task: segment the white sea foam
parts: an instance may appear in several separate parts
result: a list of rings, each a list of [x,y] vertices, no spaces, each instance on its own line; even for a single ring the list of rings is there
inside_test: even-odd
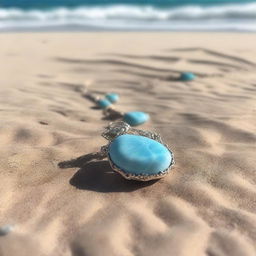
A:
[[[45,27],[45,28],[58,27],[78,27],[84,29],[92,28],[97,29],[148,30],[229,30],[252,31],[256,31],[256,3],[249,4],[227,5],[207,7],[193,6],[187,6],[176,8],[164,9],[160,9],[149,6],[129,6],[121,5],[94,7],[82,7],[70,9],[66,8],[60,8],[49,10],[35,10],[7,9],[0,9],[0,30],[19,29],[24,29],[29,28],[33,29]]]

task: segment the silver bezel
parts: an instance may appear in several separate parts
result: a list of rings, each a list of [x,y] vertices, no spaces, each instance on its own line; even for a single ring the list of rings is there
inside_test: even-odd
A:
[[[102,136],[108,140],[109,140],[109,143],[101,148],[101,154],[106,156],[107,157],[111,167],[114,171],[120,174],[125,178],[131,180],[146,181],[163,178],[165,176],[169,173],[172,167],[175,163],[174,159],[174,155],[173,153],[167,144],[163,143],[163,142],[160,135],[156,133],[148,131],[138,130],[140,129],[135,129],[131,127],[127,123],[123,122],[114,122],[116,123],[111,123],[105,130],[102,134]],[[172,159],[171,163],[167,169],[163,171],[153,175],[141,174],[136,174],[128,173],[125,171],[116,166],[112,160],[111,159],[109,153],[109,147],[114,139],[119,136],[123,135],[125,134],[130,134],[144,136],[148,138],[152,139],[160,143],[166,147],[169,151],[171,155]]]

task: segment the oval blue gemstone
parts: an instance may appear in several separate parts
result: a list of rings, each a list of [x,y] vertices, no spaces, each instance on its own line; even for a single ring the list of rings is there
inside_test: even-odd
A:
[[[105,99],[101,99],[97,101],[97,103],[100,108],[104,109],[111,105],[111,102],[109,100]]]
[[[116,103],[119,99],[119,95],[115,93],[108,93],[107,95],[106,93],[106,98],[112,103]]]
[[[144,123],[149,120],[149,115],[147,113],[134,111],[135,112],[129,112],[125,113],[124,118],[123,118],[125,122],[132,126],[136,126]]]
[[[195,74],[194,74],[191,72],[183,72],[182,74],[181,72],[180,80],[183,81],[191,81],[195,79],[196,78]]]
[[[167,169],[170,165],[172,161],[172,156],[169,150],[162,144],[152,139],[143,136],[126,134],[118,137],[114,139],[110,145],[109,150],[109,154],[110,158],[115,165],[122,170],[128,173],[132,174],[136,174],[153,175],[163,171]]]

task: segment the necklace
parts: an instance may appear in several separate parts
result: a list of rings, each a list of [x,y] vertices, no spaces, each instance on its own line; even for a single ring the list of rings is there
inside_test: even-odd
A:
[[[118,102],[119,98],[119,95],[115,93],[110,93],[106,94],[103,98],[100,97],[95,95],[86,88],[83,92],[83,96],[91,101],[97,105],[97,106],[103,110],[103,115],[107,117],[112,120],[116,120],[120,119],[127,123],[131,126],[137,126],[142,124],[148,121],[150,118],[149,114],[141,111],[133,111],[127,112],[125,113],[118,110],[114,105],[114,104]]]

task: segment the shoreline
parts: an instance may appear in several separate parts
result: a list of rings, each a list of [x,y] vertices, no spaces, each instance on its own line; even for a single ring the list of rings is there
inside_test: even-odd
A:
[[[113,33],[114,34],[133,34],[131,33],[138,34],[167,34],[165,35],[172,34],[196,34],[194,35],[200,34],[204,35],[211,34],[209,35],[215,34],[217,34],[224,35],[222,34],[231,35],[235,34],[240,35],[238,34],[247,35],[252,35],[256,34],[256,31],[228,31],[230,30],[224,31],[217,31],[219,30],[213,31],[195,31],[185,31],[165,30],[161,31],[157,30],[158,31],[150,30],[99,30],[93,30],[95,29],[89,30],[64,30],[55,29],[51,30],[42,30],[38,29],[32,30],[24,30],[20,29],[22,30],[0,30],[0,34],[23,34],[21,33],[27,34],[31,33],[32,34],[41,34],[39,33],[45,34],[49,33],[50,34],[82,34],[102,34],[108,33],[109,34]]]
[[[216,30],[209,31],[207,30],[177,30],[127,30],[119,29],[121,30],[93,29],[59,29],[60,28],[52,29],[36,28],[35,30],[33,29],[22,29],[4,30],[0,30],[0,34],[7,33],[7,34],[14,33],[106,33],[157,33],[203,33],[205,34],[210,33],[210,34],[214,33],[241,34],[255,34],[256,32],[256,31],[252,31],[248,30],[249,31],[229,30],[222,30],[224,31]]]

